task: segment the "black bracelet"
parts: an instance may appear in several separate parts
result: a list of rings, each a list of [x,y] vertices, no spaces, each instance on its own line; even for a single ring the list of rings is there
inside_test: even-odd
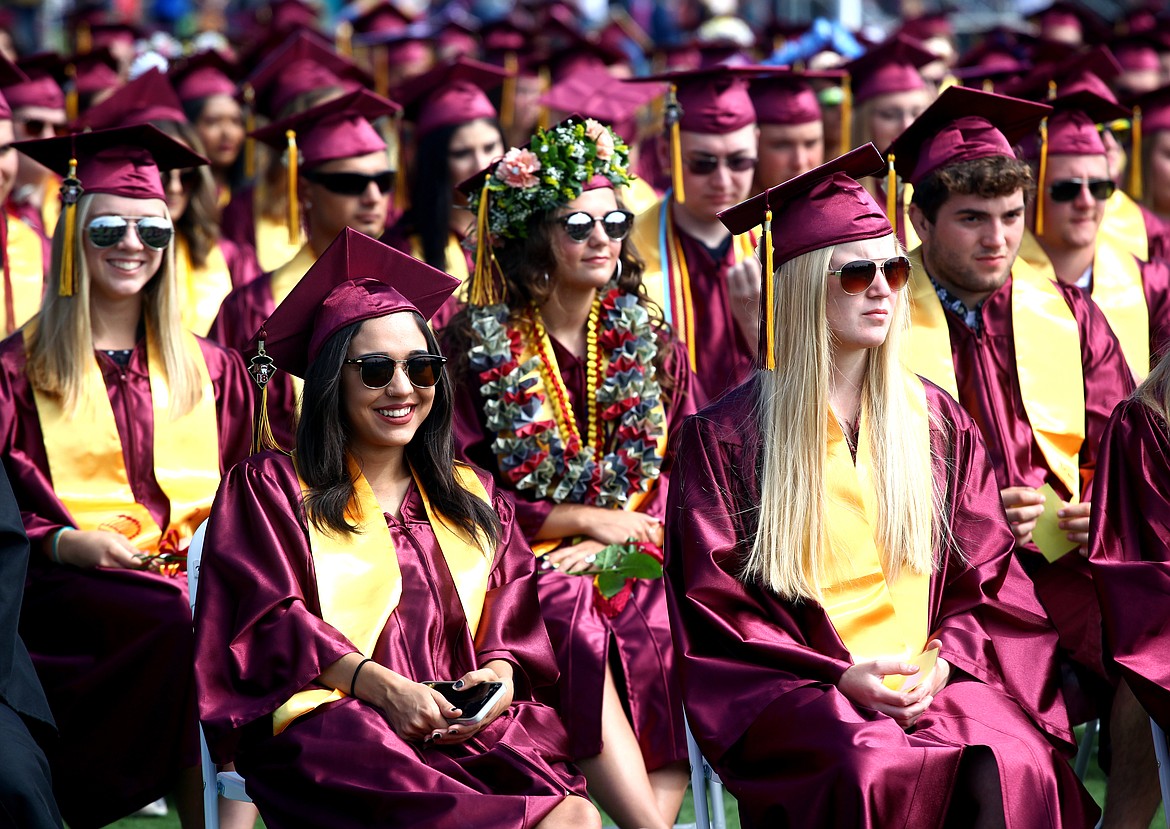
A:
[[[360,661],[356,667],[351,680],[350,696],[356,696],[355,691],[358,675],[364,665],[372,661],[370,658],[365,658]]]

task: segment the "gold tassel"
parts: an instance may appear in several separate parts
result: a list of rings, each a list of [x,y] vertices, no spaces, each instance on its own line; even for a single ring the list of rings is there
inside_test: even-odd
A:
[[[852,118],[853,98],[850,75],[846,74],[843,79],[842,88],[841,117],[840,155],[851,149],[852,139]]]
[[[476,234],[476,257],[472,284],[469,293],[469,301],[472,306],[485,307],[495,304],[492,262],[494,258],[489,231],[490,194],[489,189],[490,176],[485,182],[482,191],[477,213]]]
[[[1048,147],[1048,121],[1047,117],[1041,121],[1040,128],[1041,144],[1038,176],[1037,197],[1035,225],[1035,236],[1042,236],[1044,232],[1044,212],[1043,208],[1044,202]]]
[[[507,52],[504,57],[504,69],[507,74],[502,84],[500,111],[499,115],[501,126],[505,132],[513,128],[515,116],[515,99],[518,69],[518,58],[514,52]]]
[[[541,67],[539,71],[539,83],[541,95],[547,92],[550,86],[550,74],[547,67]],[[550,122],[550,114],[548,106],[540,106],[538,116],[538,127],[542,130],[547,130]]]
[[[985,78],[982,83],[982,91],[986,93],[995,93],[994,84],[991,78]]]
[[[1048,100],[1054,100],[1057,96],[1057,85],[1055,80],[1050,79],[1048,83],[1048,92],[1047,94]]]
[[[761,301],[763,305],[763,330],[760,337],[761,361],[764,370],[775,371],[774,334],[774,275],[772,233],[772,210],[767,206],[763,226],[762,242],[764,249],[764,268]]]
[[[76,216],[77,202],[81,194],[80,183],[77,178],[77,158],[70,158],[68,175],[62,183],[61,192],[64,214],[64,235],[62,247],[62,261],[59,282],[59,295],[63,297],[72,297],[76,290],[75,248],[76,242]]]
[[[1142,167],[1142,114],[1140,105],[1133,108],[1129,190],[1131,197],[1140,201],[1143,196]]]
[[[243,89],[245,125],[246,135],[244,151],[244,176],[250,180],[255,176],[256,156],[255,139],[251,136],[256,127],[255,122],[255,109],[254,104],[255,92],[251,84],[245,84]]]
[[[78,54],[89,54],[92,50],[92,32],[90,26],[87,22],[81,22],[78,26],[76,36],[76,44]]]
[[[404,134],[405,126],[404,119],[400,113],[396,120],[396,131],[397,135],[396,158],[397,167],[396,171],[394,193],[394,205],[396,209],[404,212],[409,208],[411,203],[406,161],[406,139]]]
[[[682,112],[677,99],[677,88],[676,84],[671,84],[667,93],[665,119],[669,132],[671,163],[671,174],[673,189],[673,196],[676,203],[685,205],[685,193],[682,170],[680,127]]]
[[[335,41],[335,46],[338,53],[351,61],[353,57],[353,48],[352,44],[353,26],[349,21],[341,21],[337,26]]]
[[[888,168],[886,188],[887,217],[896,234],[897,228],[897,175],[895,169],[895,156],[891,153],[888,157]]]
[[[288,221],[289,245],[296,245],[300,238],[300,228],[298,190],[298,165],[299,159],[295,131],[290,129],[285,131],[288,143],[287,153],[288,211]]]
[[[66,65],[64,70],[66,78],[65,89],[65,109],[67,119],[71,122],[75,121],[79,115],[79,96],[76,77],[77,73],[75,64],[71,63]]]
[[[389,49],[384,46],[374,46],[374,58],[375,91],[384,97],[389,97],[390,75]]]

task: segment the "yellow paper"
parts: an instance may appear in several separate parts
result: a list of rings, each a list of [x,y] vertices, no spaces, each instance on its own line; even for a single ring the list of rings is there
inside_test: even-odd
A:
[[[883,680],[883,684],[892,690],[908,692],[919,685],[923,680],[930,676],[936,663],[939,652],[939,648],[932,648],[907,661],[911,664],[919,667],[919,671],[913,675],[892,674],[886,675]]]
[[[1070,552],[1077,546],[1068,539],[1067,532],[1059,527],[1060,519],[1056,513],[1066,505],[1049,484],[1045,484],[1037,490],[1045,497],[1044,511],[1032,532],[1032,541],[1048,561],[1053,562]]]

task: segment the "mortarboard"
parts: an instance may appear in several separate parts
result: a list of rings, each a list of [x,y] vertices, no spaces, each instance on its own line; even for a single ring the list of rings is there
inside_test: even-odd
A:
[[[744,72],[760,71],[750,76],[750,93],[756,113],[758,123],[778,125],[803,124],[823,119],[816,91],[812,87],[808,80],[842,80],[845,72],[836,70],[800,71],[788,68],[761,66],[746,66],[739,69]]]
[[[884,167],[881,154],[869,143],[816,168],[773,187],[719,214],[720,221],[734,234],[743,234],[758,226],[764,227],[761,247],[765,260],[762,274],[760,355],[762,368],[775,369],[772,316],[775,268],[803,254],[830,246],[859,240],[880,238],[894,234],[890,223],[880,207],[858,180],[878,172]],[[787,231],[779,238],[772,231],[773,224]]]
[[[1050,38],[1061,30],[1069,30],[1061,39],[1077,44],[1098,42],[1109,30],[1104,21],[1083,3],[1076,3],[1058,0],[1048,6],[1029,15],[1028,20],[1039,26],[1041,35]],[[1073,28],[1079,32],[1079,40],[1072,32]]]
[[[99,130],[163,120],[181,122],[187,121],[181,102],[166,75],[155,68],[122,86],[108,98],[90,108],[78,121],[78,127]]]
[[[10,120],[12,116],[12,111],[2,91],[5,87],[23,82],[27,79],[23,72],[13,63],[0,54],[0,120]]]
[[[416,125],[416,136],[421,138],[440,128],[483,118],[495,119],[498,113],[485,92],[503,83],[507,72],[495,66],[461,57],[408,81],[397,89],[394,96],[404,107],[405,117]]]
[[[389,34],[397,33],[406,29],[414,20],[399,8],[387,0],[380,0],[356,17],[352,19],[351,23],[354,35]]]
[[[459,280],[385,244],[348,227],[339,234],[257,332],[261,364],[268,357],[268,365],[302,378],[329,338],[348,325],[398,312],[415,311],[428,321],[459,285]],[[252,359],[253,371],[258,361]]]
[[[1077,50],[1059,60],[1037,64],[1031,73],[1015,82],[1005,86],[1004,92],[1015,97],[1039,100],[1051,99],[1092,83],[1087,77],[1092,76],[1102,82],[1109,82],[1121,72],[1120,65],[1109,49],[1102,45],[1088,50]]]
[[[30,56],[18,61],[17,65],[24,74],[25,79],[4,87],[2,91],[10,106],[14,109],[34,106],[65,110],[65,96],[56,78],[63,65],[61,57],[55,53],[45,52]]]
[[[566,78],[551,87],[540,99],[541,106],[568,115],[574,113],[607,124],[628,143],[636,141],[638,131],[637,110],[663,93],[663,85],[658,83],[618,79],[604,69],[594,68]]]
[[[185,103],[217,95],[234,96],[237,91],[236,84],[231,78],[237,71],[235,64],[222,53],[215,50],[207,50],[194,55],[171,71],[171,80],[179,99]]]
[[[246,79],[245,86],[254,90],[256,109],[272,117],[280,117],[285,109],[300,95],[327,87],[338,86],[348,92],[360,87],[370,88],[373,79],[352,62],[337,54],[327,42],[302,30],[293,34]]]
[[[937,56],[919,42],[902,35],[895,36],[875,46],[860,57],[845,65],[851,83],[853,104],[859,105],[876,96],[929,88],[918,69],[936,60]]]
[[[274,0],[257,8],[254,18],[257,25],[270,30],[287,32],[301,27],[316,28],[319,22],[319,10],[317,6],[300,0]]]

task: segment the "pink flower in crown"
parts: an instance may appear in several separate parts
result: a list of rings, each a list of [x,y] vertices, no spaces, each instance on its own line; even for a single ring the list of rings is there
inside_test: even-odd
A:
[[[500,164],[496,175],[507,185],[514,188],[529,188],[537,185],[539,180],[535,173],[541,169],[541,163],[535,154],[528,150],[512,148],[505,155]]]
[[[596,143],[598,160],[608,161],[614,154],[615,148],[612,135],[606,127],[593,119],[586,119],[585,124],[586,136]]]

